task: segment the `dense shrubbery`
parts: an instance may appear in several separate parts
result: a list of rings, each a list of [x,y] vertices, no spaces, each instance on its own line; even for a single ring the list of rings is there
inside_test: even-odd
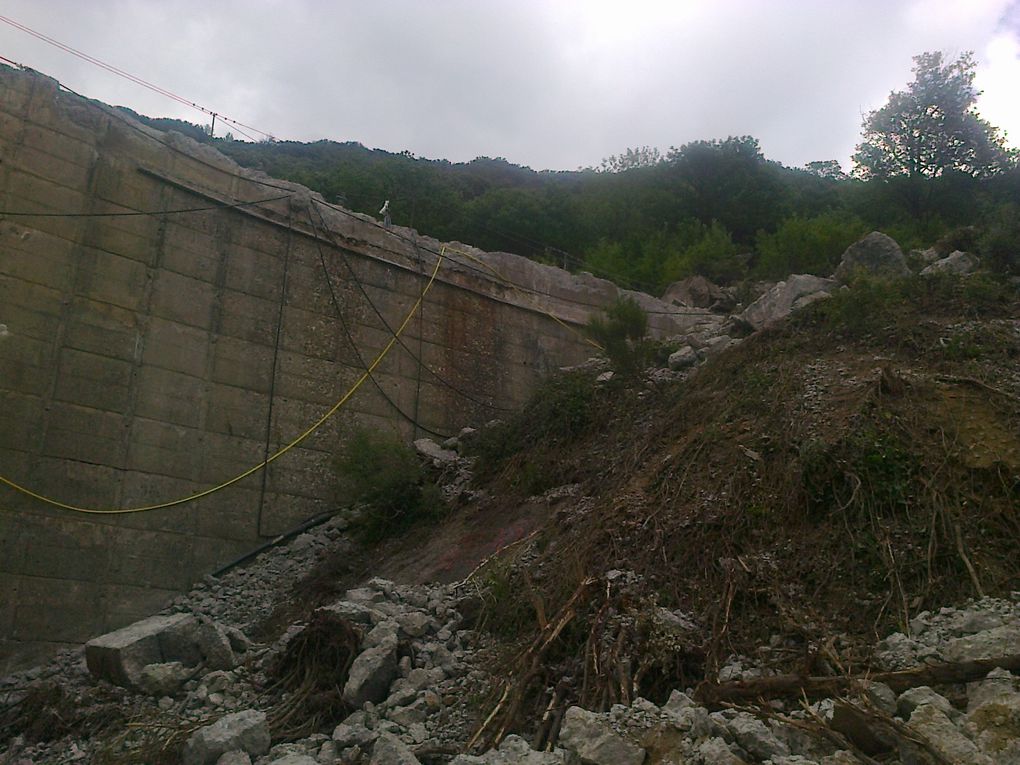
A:
[[[646,340],[648,325],[648,316],[632,297],[624,297],[619,299],[605,310],[604,315],[597,315],[588,320],[587,331],[590,337],[602,347],[614,371],[628,376],[642,370],[650,355],[650,348]]]
[[[867,232],[867,227],[859,217],[830,212],[810,218],[794,216],[783,221],[774,233],[760,231],[756,240],[758,258],[755,268],[755,276],[768,279],[782,279],[790,274],[805,273],[823,276],[828,276],[833,273],[843,251]]]
[[[1020,274],[1020,203],[1007,203],[997,207],[994,212],[990,215],[984,231],[978,240],[977,247],[980,253],[987,257],[996,269],[1006,272]]]
[[[370,541],[376,541],[404,530],[417,522],[435,519],[442,513],[444,506],[438,487],[427,479],[422,466],[415,452],[395,435],[366,429],[357,429],[352,434],[337,458],[335,465],[341,484],[341,491],[345,498],[365,506],[359,521],[359,531]]]
[[[964,278],[952,273],[939,273],[929,276],[917,276],[896,280],[863,278],[855,282],[853,290],[838,290],[829,298],[809,306],[795,321],[821,324],[831,331],[847,339],[868,339],[907,334],[917,326],[917,314],[937,315],[949,312],[964,313],[975,318],[994,316],[1016,302],[1016,289],[992,275],[976,274]]]
[[[604,414],[598,405],[598,391],[593,374],[582,370],[548,376],[539,386],[523,409],[510,415],[507,421],[495,424],[482,430],[470,444],[471,454],[478,458],[475,471],[483,480],[500,474],[508,487],[527,495],[537,493],[569,481],[567,476],[562,475],[563,467],[560,450],[564,444],[572,442],[595,426]],[[527,452],[528,460],[520,459]]]

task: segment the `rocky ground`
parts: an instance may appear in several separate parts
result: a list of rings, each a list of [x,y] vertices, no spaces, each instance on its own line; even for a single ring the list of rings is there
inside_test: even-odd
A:
[[[598,714],[574,706],[560,711],[557,745],[539,753],[520,735],[507,735],[497,748],[480,754],[464,754],[487,709],[498,660],[492,638],[466,628],[478,606],[473,584],[401,586],[375,578],[353,589],[266,645],[247,638],[276,600],[285,582],[297,582],[318,560],[349,545],[340,516],[216,579],[209,578],[158,616],[93,641],[85,649],[65,652],[48,665],[5,678],[0,685],[7,734],[18,711],[56,683],[70,701],[71,717],[49,721],[69,729],[22,732],[1,744],[3,764],[100,762],[182,762],[186,765],[328,765],[369,762],[379,765],[439,762],[504,764],[589,763],[604,765],[653,763],[811,765],[850,765],[854,763],[1020,763],[1020,677],[1000,667],[969,683],[908,687],[864,679],[851,683],[840,697],[737,704],[698,703],[696,688],[675,688],[661,706],[641,698]],[[1009,600],[984,599],[962,608],[919,614],[910,622],[910,634],[892,633],[877,646],[876,657],[889,670],[907,670],[924,664],[994,659],[1020,672],[1020,594]],[[280,667],[301,648],[308,672],[328,674],[336,659],[350,664],[345,683],[324,708],[315,706],[315,679],[281,687]],[[753,683],[769,674],[745,657],[731,657],[719,678]],[[347,658],[324,638],[342,635],[346,624],[361,634]],[[89,733],[113,699],[121,720],[96,736]]]

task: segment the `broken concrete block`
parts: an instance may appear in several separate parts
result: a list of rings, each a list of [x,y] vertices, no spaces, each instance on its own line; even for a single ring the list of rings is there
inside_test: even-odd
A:
[[[143,668],[149,665],[179,662],[186,667],[193,667],[203,664],[210,669],[231,669],[236,662],[230,643],[222,629],[214,623],[200,620],[188,614],[150,617],[89,641],[86,645],[86,663],[92,675],[123,687],[142,688],[141,676]]]
[[[91,674],[98,679],[105,679],[114,684],[124,687],[138,687],[141,670],[147,665],[165,663],[160,643],[160,635],[192,618],[184,613],[175,615],[151,617],[94,639],[86,643],[86,663]]]

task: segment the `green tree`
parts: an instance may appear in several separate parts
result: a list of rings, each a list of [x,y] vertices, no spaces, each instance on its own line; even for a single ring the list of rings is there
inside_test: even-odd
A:
[[[669,151],[665,164],[673,181],[679,205],[684,211],[684,216],[692,216],[708,227],[716,220],[731,233],[736,241],[746,245],[752,243],[757,230],[772,228],[781,218],[782,191],[778,178],[779,168],[764,158],[757,140],[749,135],[709,141],[694,141]]]
[[[643,146],[635,148],[628,148],[623,154],[610,156],[602,160],[597,172],[617,173],[636,168],[652,167],[662,162],[663,158],[659,149],[654,147]]]
[[[914,79],[905,90],[891,93],[887,104],[879,110],[871,112],[864,121],[862,141],[854,155],[855,173],[863,179],[886,179],[899,176],[933,178],[954,171],[977,177],[992,175],[1007,167],[1015,159],[1006,148],[1000,131],[979,116],[973,106],[980,92],[974,86],[976,64],[972,53],[965,53],[953,62],[945,62],[941,52],[927,52],[914,57]]]
[[[806,171],[820,178],[831,180],[846,180],[848,176],[843,170],[838,160],[822,160],[809,162],[803,167]]]

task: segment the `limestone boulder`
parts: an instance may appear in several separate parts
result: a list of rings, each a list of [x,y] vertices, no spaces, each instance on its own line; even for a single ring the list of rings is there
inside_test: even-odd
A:
[[[760,759],[765,760],[790,754],[788,746],[777,738],[770,728],[763,722],[750,714],[741,712],[728,722],[727,727],[737,744],[745,751]]]
[[[979,750],[976,744],[957,728],[947,716],[934,705],[926,704],[916,708],[909,720],[909,726],[926,739],[930,746],[948,762],[972,765],[993,765],[994,761],[990,757]],[[903,738],[900,743],[900,757],[905,765],[920,765],[931,760],[912,743]]]
[[[786,317],[797,308],[826,296],[837,286],[835,280],[804,274],[790,276],[787,280],[779,282],[748,306],[737,318],[741,321],[757,331]]]
[[[451,761],[449,765],[562,765],[567,761],[562,750],[555,750],[551,752],[541,752],[533,750],[524,739],[517,735],[511,734],[504,739],[498,749],[492,749],[479,756],[471,755],[459,755]]]
[[[701,762],[708,763],[712,763],[712,765],[748,765],[743,759],[734,754],[723,738],[715,737],[703,741],[698,747],[698,754]]]
[[[268,765],[321,765],[316,759],[308,755],[296,753],[289,753],[268,763]]]
[[[371,758],[370,765],[420,765],[420,762],[405,744],[397,737],[388,733],[383,733],[375,742]]]
[[[960,275],[966,275],[976,270],[980,264],[978,257],[969,253],[959,251],[955,251],[948,256],[934,262],[927,266],[921,271],[921,275],[930,275],[940,273],[948,273]]]
[[[398,640],[392,632],[377,644],[361,652],[352,664],[342,695],[343,701],[354,708],[359,708],[367,702],[378,703],[386,699],[391,684],[398,675]]]
[[[646,754],[644,749],[625,739],[613,730],[602,716],[575,706],[568,709],[564,716],[559,739],[561,745],[568,750],[575,752],[584,765],[642,765]]]
[[[843,254],[840,263],[835,272],[834,277],[840,284],[847,284],[862,276],[885,279],[896,279],[912,275],[900,246],[890,237],[879,232],[871,232],[860,240],[849,247]]]
[[[1020,653],[1020,624],[1010,623],[992,629],[986,630],[952,640],[948,644],[944,652],[946,657],[950,661],[965,661],[1000,657],[1014,655]]]
[[[996,670],[997,676],[990,681],[986,681],[980,703],[967,714],[965,730],[976,743],[979,749],[994,762],[1004,765],[1020,765],[1020,693],[1013,691],[1017,678],[1011,678],[1006,670]],[[975,701],[974,694],[969,694],[968,706]]]
[[[182,765],[214,765],[222,755],[230,752],[241,751],[254,756],[265,754],[270,749],[270,733],[265,714],[256,710],[247,710],[227,715],[211,725],[199,729],[187,740],[182,753]]]
[[[422,438],[414,441],[414,447],[419,455],[432,461],[434,466],[440,467],[452,464],[456,462],[458,458],[457,452],[453,450],[444,448],[430,438]]]
[[[686,345],[681,348],[670,355],[667,362],[670,369],[675,370],[682,370],[694,366],[698,360],[697,352],[690,345]]]
[[[668,287],[662,297],[663,302],[683,306],[720,310],[732,308],[734,301],[731,293],[715,284],[703,276],[695,275],[673,283]]]
[[[365,726],[363,712],[357,712],[336,726],[332,734],[332,739],[338,748],[342,749],[355,746],[364,748],[373,742],[378,734]]]
[[[896,706],[896,713],[904,719],[909,719],[917,707],[927,704],[934,706],[949,717],[955,716],[957,714],[948,699],[927,686],[919,686],[905,690],[897,699]]]

